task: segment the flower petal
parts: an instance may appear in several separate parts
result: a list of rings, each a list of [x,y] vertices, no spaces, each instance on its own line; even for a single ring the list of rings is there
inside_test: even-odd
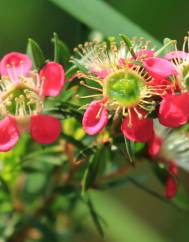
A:
[[[104,79],[110,72],[110,70],[106,69],[97,70],[95,69],[91,69],[90,72],[94,74],[98,77],[102,79]]]
[[[165,195],[167,199],[171,199],[175,197],[177,192],[177,184],[175,180],[172,176],[168,176],[166,182],[166,186]]]
[[[159,152],[161,147],[162,141],[162,139],[156,135],[154,135],[152,139],[149,141],[148,146],[149,144],[148,150],[148,154],[153,157],[154,156],[156,156]]]
[[[188,121],[189,117],[189,92],[188,92],[186,93],[185,93],[177,95],[171,95],[169,94],[164,97],[160,105],[159,113],[158,117],[161,124],[168,127],[175,128],[180,126],[184,124]]]
[[[127,116],[123,121],[121,126],[121,130],[125,137],[126,136],[129,140],[133,141],[142,142],[146,142],[150,140],[151,140],[154,134],[153,124],[153,120],[144,118],[144,117],[141,119],[138,118],[137,114],[133,111],[131,111],[131,121],[132,125],[130,128],[129,123],[129,117]]]
[[[144,67],[152,77],[159,79],[163,78],[167,78],[169,76],[173,75],[177,75],[177,72],[173,64],[166,60],[161,58],[157,58],[149,57],[151,58],[147,58],[143,61]]]
[[[85,112],[83,117],[82,124],[84,129],[86,133],[90,135],[94,135],[100,132],[106,125],[108,121],[108,113],[106,109],[102,106],[102,102],[100,101],[93,101],[89,106]]]
[[[168,53],[167,53],[164,58],[170,61],[174,59],[185,60],[187,59],[188,55],[189,54],[183,51],[173,51]]]
[[[43,95],[46,96],[58,96],[60,93],[64,85],[65,81],[65,75],[63,67],[59,64],[55,62],[49,62],[41,69],[40,74],[41,80],[43,80],[44,81],[43,86]]]
[[[178,174],[178,168],[175,161],[174,160],[172,161],[173,160],[169,161],[169,164],[168,169],[169,173],[173,176],[177,176]]]
[[[0,72],[2,76],[10,76],[11,74],[11,78],[15,79],[16,78],[19,76],[28,74],[28,73],[32,66],[32,63],[30,59],[27,55],[17,52],[10,52],[9,54],[5,55],[2,59],[0,63]]]
[[[169,80],[165,79],[153,79],[147,83],[147,85],[157,89],[155,91],[155,92],[162,96],[164,96],[168,93],[172,94],[173,92],[174,94],[174,89],[173,85]]]
[[[30,128],[32,138],[36,141],[41,144],[49,144],[54,142],[59,136],[61,132],[61,122],[57,119],[51,116],[47,115],[33,115],[31,119],[31,123]]]
[[[16,126],[16,120],[10,117],[6,117],[6,118],[0,121],[0,152],[7,151],[8,151],[15,146],[19,139],[19,132]]]

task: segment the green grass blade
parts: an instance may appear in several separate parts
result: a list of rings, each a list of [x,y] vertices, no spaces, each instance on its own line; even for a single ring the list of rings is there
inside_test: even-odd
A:
[[[130,37],[136,36],[141,37],[152,40],[155,45],[159,46],[161,45],[158,41],[139,26],[120,13],[108,4],[101,0],[68,0],[49,0],[54,3],[58,6],[66,11],[74,17],[92,29],[102,32],[106,37],[109,36],[121,34],[125,34]]]

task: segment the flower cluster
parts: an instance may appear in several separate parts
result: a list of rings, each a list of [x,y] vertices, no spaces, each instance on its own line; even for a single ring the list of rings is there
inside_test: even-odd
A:
[[[102,131],[110,119],[114,122],[113,129],[121,122],[120,130],[127,139],[138,142],[147,142],[149,147],[148,152],[149,156],[159,162],[166,164],[169,175],[166,181],[166,194],[167,198],[171,198],[176,195],[177,185],[177,165],[185,167],[188,152],[189,140],[186,134],[175,132],[173,129],[181,126],[187,123],[189,119],[189,36],[185,36],[182,50],[178,50],[176,41],[169,40],[159,51],[152,47],[150,42],[143,39],[135,39],[129,40],[126,36],[122,35],[122,41],[118,43],[111,39],[107,42],[96,43],[94,42],[88,42],[75,48],[76,54],[71,61],[79,68],[78,77],[83,78],[80,84],[95,92],[82,98],[92,98],[93,100],[85,106],[87,107],[83,117],[83,128],[88,135],[95,135]],[[166,51],[170,45],[172,51]]]
[[[151,113],[155,114],[161,124],[167,127],[175,128],[185,124],[189,118],[189,56],[188,51],[189,37],[185,37],[182,51],[177,50],[176,42],[170,40],[168,44],[172,45],[175,50],[160,57],[161,50],[155,51],[150,42],[146,42],[142,39],[135,39],[131,41],[124,36],[119,45],[113,40],[108,43],[96,43],[90,42],[83,45],[79,45],[76,51],[78,55],[72,59],[73,63],[78,66],[80,70],[78,75],[86,80],[81,82],[81,84],[100,93],[87,96],[95,99],[88,106],[83,118],[83,127],[86,133],[90,135],[94,135],[100,132],[106,125],[112,114],[114,114],[113,120],[122,117],[121,131],[130,141],[147,142],[152,140],[155,134],[154,130],[153,119],[149,117]],[[87,84],[88,80],[92,80],[95,85]]]
[[[1,76],[0,85],[0,118],[1,116],[0,125],[0,151],[8,151],[18,142],[20,134],[25,131],[29,131],[33,139],[34,140],[41,144],[48,144],[54,142],[58,137],[61,131],[61,125],[60,121],[53,117],[43,114],[44,105],[44,101],[47,96],[55,96],[59,95],[64,85],[65,79],[64,70],[61,65],[55,62],[49,62],[43,66],[39,73],[35,70],[32,69],[32,62],[28,56],[24,54],[16,52],[12,52],[2,57],[0,64],[0,72]]]
[[[87,134],[94,135],[100,132],[106,125],[110,116],[109,114],[114,114],[113,121],[122,116],[121,132],[129,139],[133,141],[146,142],[152,139],[154,135],[153,120],[149,118],[149,114],[156,111],[161,100],[167,96],[167,94],[172,93],[172,84],[168,77],[177,75],[177,71],[170,61],[162,58],[157,57],[157,53],[150,46],[150,42],[144,42],[144,40],[134,40],[128,43],[129,40],[120,42],[119,47],[113,40],[108,43],[87,43],[78,47],[76,50],[80,57],[74,57],[72,61],[80,67],[80,77],[84,78],[86,82],[82,81],[81,84],[100,93],[92,95],[86,97],[96,97],[96,99],[90,103],[83,117],[83,127]],[[89,86],[86,80],[91,80],[98,85]]]

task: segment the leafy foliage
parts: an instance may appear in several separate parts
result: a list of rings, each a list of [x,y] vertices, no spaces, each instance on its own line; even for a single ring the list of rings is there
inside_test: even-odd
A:
[[[85,204],[81,211],[83,216],[90,216],[99,234],[104,237],[105,224],[96,207],[91,194],[93,192],[117,189],[127,189],[128,186],[133,185],[150,195],[175,208],[181,207],[188,210],[188,199],[183,187],[174,201],[170,202],[162,195],[146,184],[149,180],[148,175],[143,176],[134,172],[130,163],[137,164],[144,160],[149,162],[149,157],[144,155],[138,163],[139,152],[145,154],[145,145],[124,140],[119,136],[106,137],[106,132],[97,137],[89,137],[84,134],[81,125],[83,112],[79,109],[78,100],[75,94],[85,91],[77,86],[79,80],[71,78],[76,74],[76,66],[67,67],[70,56],[70,50],[55,32],[52,38],[54,51],[53,60],[65,66],[67,82],[60,97],[46,101],[46,114],[52,113],[61,118],[63,131],[58,142],[48,146],[35,144],[26,134],[12,151],[0,154],[0,199],[1,203],[0,212],[0,240],[12,242],[35,241],[41,242],[46,241],[73,241],[73,236],[83,229],[82,219],[77,219],[78,204]],[[93,1],[82,0],[78,1],[71,0],[67,1],[59,0],[51,0],[91,28],[102,32],[105,37],[127,31],[128,36],[142,35],[153,40],[159,46],[159,42],[155,40],[138,26],[112,8],[104,2],[99,0]],[[38,43],[29,38],[27,48],[27,53],[33,61],[35,68],[39,70],[45,63],[46,59]],[[154,166],[153,173],[164,185],[167,174],[165,167]],[[130,41],[125,35],[121,36],[132,53],[132,47]],[[105,199],[105,208],[109,202]]]

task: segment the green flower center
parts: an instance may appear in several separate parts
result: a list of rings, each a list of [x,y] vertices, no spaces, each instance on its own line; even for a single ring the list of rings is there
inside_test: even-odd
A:
[[[1,90],[1,95],[0,112],[1,116],[6,116],[4,115],[10,114],[16,116],[27,116],[40,111],[41,110],[43,101],[41,97],[39,96],[38,91],[31,87],[26,84],[21,83],[18,85],[13,84],[10,82],[9,84],[8,82],[6,90]]]
[[[7,110],[10,114],[17,115],[19,114],[17,113],[21,111],[20,107],[21,108],[22,106],[23,115],[29,114],[31,110],[31,112],[35,109],[35,105],[32,103],[30,101],[29,95],[31,95],[31,91],[30,90],[26,88],[23,88],[19,87],[21,88],[16,88],[7,98],[6,102],[7,106]]]
[[[105,81],[104,91],[104,95],[108,97],[109,100],[115,101],[121,106],[126,106],[128,107],[133,105],[137,103],[141,98],[141,93],[143,92],[145,85],[143,78],[138,74],[131,70],[122,70],[108,76]]]

